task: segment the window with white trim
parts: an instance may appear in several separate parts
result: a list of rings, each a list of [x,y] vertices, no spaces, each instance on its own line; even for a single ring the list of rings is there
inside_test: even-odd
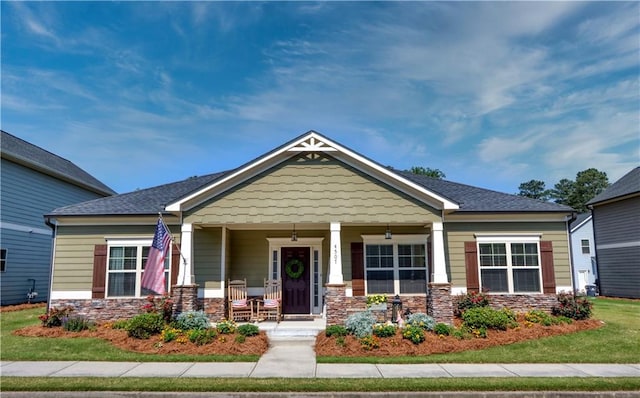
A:
[[[480,285],[483,290],[492,293],[540,293],[542,289],[542,279],[540,261],[539,238],[506,238],[502,240],[498,238],[484,239],[478,238],[478,253],[480,273]]]
[[[427,276],[427,236],[421,235],[411,235],[405,236],[399,235],[390,240],[380,239],[379,237],[363,236],[364,244],[364,261],[366,290],[367,294],[424,294],[426,290]]]
[[[590,243],[588,239],[582,239],[581,242],[581,246],[582,254],[590,254]]]
[[[107,297],[143,297],[155,293],[141,287],[141,281],[152,240],[146,240],[144,241],[128,241],[110,242],[108,246],[106,293]],[[164,265],[165,269],[165,291],[169,291],[170,270],[171,248],[165,259]]]

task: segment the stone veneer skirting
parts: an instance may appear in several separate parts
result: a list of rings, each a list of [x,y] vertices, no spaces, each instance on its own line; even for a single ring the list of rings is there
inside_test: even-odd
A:
[[[453,314],[454,316],[452,298],[450,293],[451,289],[451,284],[444,284],[428,283],[427,314],[432,317],[438,323],[445,323],[453,326]]]
[[[181,313],[189,311],[198,311],[198,285],[173,285],[171,293],[171,298],[173,302],[173,315],[176,316]]]
[[[542,310],[550,313],[552,307],[558,304],[557,297],[555,294],[533,294],[529,295],[523,294],[510,294],[498,295],[492,294],[488,295],[492,308],[499,309],[506,307],[516,312],[526,312],[533,309]]]
[[[59,299],[51,300],[50,308],[59,308],[69,306],[73,308],[76,315],[80,315],[96,321],[108,321],[120,319],[130,318],[141,313],[141,307],[148,303],[147,298],[130,298],[126,299],[92,299],[86,300],[64,299]]]
[[[109,321],[119,319],[130,318],[140,313],[143,306],[148,303],[146,298],[112,298],[108,299],[51,299],[50,308],[72,307],[76,314],[98,321]],[[429,284],[430,295],[401,296],[403,316],[408,309],[411,313],[426,313],[431,316],[438,322],[453,324],[453,310],[456,304],[456,296],[450,296],[450,284]],[[211,322],[216,322],[226,317],[226,298],[197,298],[198,285],[173,286],[172,295],[174,316],[181,312],[193,310],[203,310]],[[366,310],[366,296],[345,297],[346,285],[326,285],[326,325],[344,324],[349,314]],[[506,307],[516,312],[524,312],[534,309],[550,312],[552,307],[558,303],[556,294],[492,294],[488,296],[492,307],[498,309]],[[392,308],[391,301],[389,301],[384,319],[391,320]]]

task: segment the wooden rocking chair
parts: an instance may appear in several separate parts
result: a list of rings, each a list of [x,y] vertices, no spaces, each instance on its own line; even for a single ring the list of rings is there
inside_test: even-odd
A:
[[[233,321],[250,321],[254,319],[254,314],[253,301],[248,299],[246,278],[243,280],[232,280],[228,281],[228,305],[229,319]]]
[[[264,295],[262,300],[258,301],[257,310],[257,319],[262,320],[273,319],[280,323],[282,316],[281,310],[282,302],[282,285],[280,280],[270,280],[264,279]]]

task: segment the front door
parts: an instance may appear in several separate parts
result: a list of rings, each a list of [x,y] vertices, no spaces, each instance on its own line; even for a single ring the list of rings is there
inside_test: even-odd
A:
[[[281,250],[281,271],[283,291],[283,297],[282,310],[284,314],[308,314],[311,312],[310,305],[310,247],[283,247]]]

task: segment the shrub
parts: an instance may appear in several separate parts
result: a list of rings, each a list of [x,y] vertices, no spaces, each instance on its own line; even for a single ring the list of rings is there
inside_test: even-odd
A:
[[[442,335],[447,336],[451,335],[452,331],[453,328],[447,324],[443,323],[437,323],[434,328],[433,330],[435,334],[442,336]]]
[[[68,331],[75,332],[79,332],[81,331],[95,328],[95,322],[92,321],[82,316],[72,316],[68,317],[64,317],[62,323],[63,329]]]
[[[180,336],[181,332],[180,330],[172,327],[165,327],[161,333],[161,340],[164,342],[168,342],[172,341],[176,339]]]
[[[242,325],[237,328],[237,332],[241,335],[246,337],[253,336],[257,335],[259,333],[259,329],[258,326],[251,324],[246,324]]]
[[[462,315],[464,325],[472,329],[480,329],[484,328],[489,329],[505,330],[510,326],[517,326],[515,314],[509,309],[496,310],[490,307],[478,307],[466,310]]]
[[[472,291],[458,296],[455,301],[455,307],[454,311],[457,316],[461,316],[465,311],[472,308],[485,307],[489,306],[490,302],[489,298],[485,293]]]
[[[237,327],[236,323],[233,321],[224,319],[219,322],[216,325],[217,332],[221,334],[232,334],[236,331]]]
[[[141,339],[146,339],[153,335],[161,333],[164,327],[164,321],[162,315],[157,313],[147,313],[143,314],[140,314],[132,318],[128,323],[126,329],[130,337]]]
[[[111,328],[114,329],[127,329],[127,324],[128,326],[129,320],[127,319],[119,319],[115,321],[112,324]]]
[[[62,326],[63,318],[68,318],[70,314],[74,309],[70,305],[65,307],[57,308],[51,308],[48,313],[40,316],[39,317],[44,327],[55,327]]]
[[[373,325],[376,323],[376,317],[369,311],[365,311],[352,314],[346,320],[345,325],[347,330],[352,334],[359,338],[363,338],[364,337],[372,334]]]
[[[234,339],[235,343],[241,344],[245,342],[246,340],[246,336],[239,334],[237,335],[236,335]]]
[[[409,340],[415,344],[421,344],[425,339],[424,329],[422,327],[413,325],[409,325],[403,329],[402,334],[403,338]]]
[[[217,333],[215,329],[210,328],[206,329],[192,329],[187,332],[187,336],[191,342],[197,345],[204,345],[213,342],[216,337],[217,337]]]
[[[348,333],[348,331],[344,326],[340,325],[331,325],[327,327],[326,328],[325,333],[327,337],[336,336],[340,337],[341,336],[346,336]]]
[[[412,313],[407,319],[406,325],[411,326],[415,326],[420,327],[425,330],[429,330],[430,331],[434,329],[436,321],[432,317],[427,315],[423,313]]]
[[[157,313],[161,314],[163,319],[166,323],[170,322],[172,318],[173,308],[173,302],[168,294],[158,297],[151,295],[147,296],[146,299],[147,303],[145,303],[141,308],[142,313]]]
[[[374,336],[381,337],[381,338],[390,337],[394,336],[396,334],[397,328],[395,325],[391,324],[377,324],[373,326],[372,332]]]
[[[577,320],[589,319],[591,316],[593,304],[585,297],[578,297],[571,293],[561,293],[556,296],[559,303],[557,306],[552,307],[552,315],[561,316]]]
[[[377,337],[372,335],[367,335],[369,336],[365,336],[360,339],[360,343],[362,348],[368,351],[379,348],[381,346]]]
[[[206,329],[210,327],[209,321],[206,315],[203,311],[187,311],[179,314],[176,318],[174,322],[174,326],[179,329],[184,330],[202,329]]]
[[[524,316],[525,321],[526,321],[547,326],[558,324],[561,322],[559,318],[553,316],[541,310],[529,310]]]

